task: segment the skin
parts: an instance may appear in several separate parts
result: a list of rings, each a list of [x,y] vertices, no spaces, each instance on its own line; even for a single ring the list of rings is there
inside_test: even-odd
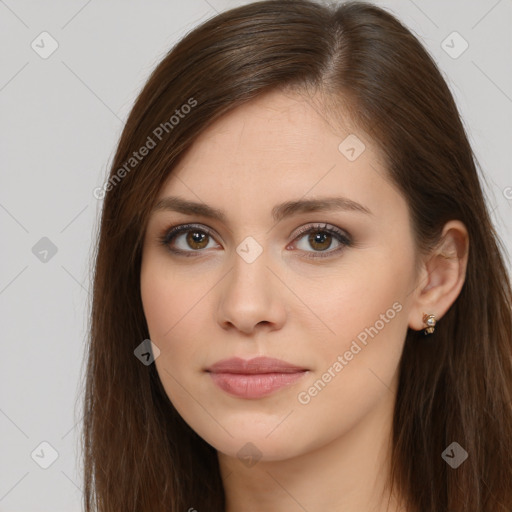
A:
[[[171,195],[208,204],[225,212],[227,222],[162,209],[151,214],[145,234],[141,272],[141,294],[151,339],[161,352],[154,363],[167,394],[180,415],[200,436],[217,449],[229,512],[326,510],[347,512],[400,510],[397,495],[388,502],[387,482],[392,418],[398,379],[398,367],[407,329],[423,330],[423,312],[434,313],[439,320],[457,297],[464,281],[468,235],[462,223],[453,220],[445,226],[441,246],[429,255],[420,255],[415,247],[407,202],[387,176],[377,146],[345,116],[335,128],[304,95],[270,92],[228,113],[202,134],[160,190],[157,200]],[[221,359],[238,356],[247,359],[263,355],[285,360],[309,370],[301,380],[259,400],[233,397],[216,386],[205,368]],[[273,206],[288,200],[343,196],[364,206],[372,212],[336,211],[302,212],[277,222],[270,217]],[[179,234],[170,245],[193,254],[191,258],[173,254],[158,240],[171,226],[194,223],[213,232],[203,243],[187,243],[186,233]],[[322,244],[308,243],[308,234],[296,235],[299,227],[326,223],[348,232],[353,242],[345,247],[332,236]],[[339,372],[332,370],[335,362],[348,351],[361,332],[383,322],[381,327]],[[352,162],[337,147],[350,134],[355,134],[367,148]],[[250,264],[235,251],[248,236],[259,243],[263,252]],[[313,397],[306,392],[331,368],[331,380]],[[236,455],[243,447],[253,454],[252,464]],[[306,258],[329,253],[329,257]],[[313,235],[326,231],[317,227]]]

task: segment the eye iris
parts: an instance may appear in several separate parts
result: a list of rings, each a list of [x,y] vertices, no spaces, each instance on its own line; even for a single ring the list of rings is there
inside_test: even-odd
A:
[[[195,249],[199,249],[204,248],[207,244],[202,245],[207,238],[209,236],[205,233],[202,233],[198,231],[189,231],[186,238],[187,242],[189,246]],[[196,247],[198,243],[199,247]]]
[[[315,248],[322,250],[330,248],[332,235],[325,232],[320,231],[316,232],[310,234],[308,238],[309,243]],[[327,245],[325,245],[327,239]],[[317,245],[320,244],[320,247]]]

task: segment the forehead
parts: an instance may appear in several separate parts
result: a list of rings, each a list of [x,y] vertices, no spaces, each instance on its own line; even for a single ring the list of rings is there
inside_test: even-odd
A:
[[[348,135],[356,131],[347,115],[327,116],[321,100],[308,98],[303,94],[272,91],[238,107],[218,120],[197,138],[191,149],[175,170],[177,173],[181,168],[201,166],[212,158],[217,162],[223,161],[230,162],[230,171],[236,166],[243,169],[252,165],[264,172],[284,164],[282,172],[298,169],[310,169],[314,166],[319,167],[327,160],[334,162],[339,156],[339,143]],[[337,122],[332,122],[335,117]]]
[[[286,199],[296,199],[307,196],[343,195],[357,202],[372,201],[372,196],[382,195],[385,184],[391,196],[397,193],[389,184],[378,150],[371,139],[353,125],[348,117],[342,113],[328,116],[320,101],[311,101],[303,95],[273,91],[238,107],[218,120],[200,135],[184,157],[172,172],[160,192],[159,198],[172,194],[220,207],[228,201],[231,206],[245,211],[261,207],[268,209]],[[388,197],[388,202],[397,198]]]

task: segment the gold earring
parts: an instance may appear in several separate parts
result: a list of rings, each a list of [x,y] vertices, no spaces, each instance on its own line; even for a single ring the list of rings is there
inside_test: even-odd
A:
[[[431,314],[428,314],[428,315],[424,313],[423,317],[423,321],[426,326],[424,329],[424,333],[425,335],[430,334],[434,332],[436,323],[436,319],[435,315]]]

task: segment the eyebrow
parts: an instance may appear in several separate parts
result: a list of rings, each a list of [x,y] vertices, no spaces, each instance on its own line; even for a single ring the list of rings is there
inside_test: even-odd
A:
[[[301,213],[336,210],[339,211],[353,211],[373,215],[371,211],[366,207],[356,202],[344,197],[321,197],[313,199],[303,199],[284,202],[273,207],[271,214],[274,221],[278,222],[285,218]],[[153,208],[152,212],[163,211],[174,211],[189,215],[196,215],[211,218],[226,223],[226,215],[224,211],[210,206],[206,204],[188,200],[175,196],[168,196],[158,201]]]

